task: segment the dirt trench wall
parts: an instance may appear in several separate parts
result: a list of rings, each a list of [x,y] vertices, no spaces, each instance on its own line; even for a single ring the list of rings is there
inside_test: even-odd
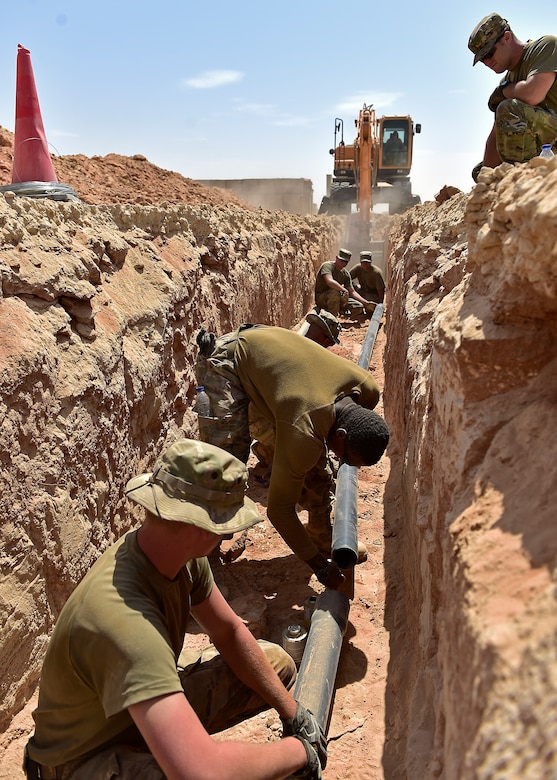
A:
[[[470,196],[457,195],[438,206],[431,202],[415,208],[392,229],[386,305],[385,413],[392,432],[390,476],[386,494],[388,600],[385,613],[391,636],[387,704],[386,778],[455,779],[557,778],[557,620],[555,580],[557,557],[556,509],[557,501],[557,159],[548,165],[538,159],[517,167],[506,164],[483,174]]]
[[[122,495],[126,480],[140,470],[148,470],[166,443],[197,431],[193,413],[195,336],[201,325],[222,334],[247,321],[292,327],[312,307],[315,270],[337,250],[342,221],[228,207],[182,206],[96,206],[12,197],[0,195],[0,421],[0,612],[0,733],[4,732],[36,687],[48,635],[66,598],[101,551],[135,522]],[[0,754],[13,733],[0,738]]]

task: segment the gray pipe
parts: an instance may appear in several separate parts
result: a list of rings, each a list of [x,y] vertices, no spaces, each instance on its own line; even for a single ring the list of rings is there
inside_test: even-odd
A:
[[[325,590],[317,599],[315,609],[312,616],[309,632],[293,694],[295,698],[313,713],[325,733],[327,729],[330,709],[335,686],[335,682],[343,637],[346,631],[350,606],[349,600],[344,594],[334,590]]]
[[[342,570],[354,567],[357,562],[358,537],[357,488],[358,472],[357,467],[342,463],[338,471],[335,495],[335,510],[332,537],[332,558]],[[359,360],[358,365],[367,370],[384,309],[383,304],[377,304],[366,333]]]

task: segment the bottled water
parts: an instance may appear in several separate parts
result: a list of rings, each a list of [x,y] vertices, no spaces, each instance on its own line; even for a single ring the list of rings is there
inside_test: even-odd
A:
[[[541,158],[550,159],[554,157],[554,153],[553,153],[551,144],[544,144],[543,146],[542,144],[542,149],[540,155],[539,155]]]
[[[210,399],[205,391],[204,386],[198,386],[197,389],[197,395],[195,403],[195,411],[199,417],[211,417],[211,412]]]

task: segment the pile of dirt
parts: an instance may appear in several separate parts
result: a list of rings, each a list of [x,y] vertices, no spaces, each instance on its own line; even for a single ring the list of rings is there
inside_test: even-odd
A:
[[[58,156],[52,155],[52,161],[59,182],[72,188],[83,203],[92,204],[131,203],[141,205],[151,205],[164,202],[190,205],[205,204],[212,206],[236,205],[248,209],[253,208],[234,193],[217,187],[209,187],[172,171],[161,169],[139,154],[130,157],[114,154],[90,157],[79,155]],[[0,126],[0,186],[10,184],[12,174],[14,134]]]

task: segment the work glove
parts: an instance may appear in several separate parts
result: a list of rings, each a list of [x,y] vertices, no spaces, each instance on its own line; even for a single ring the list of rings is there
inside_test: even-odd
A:
[[[290,719],[282,719],[283,732],[283,736],[296,736],[308,741],[313,749],[317,752],[321,768],[325,769],[327,762],[327,740],[317,720],[311,711],[305,708],[303,704],[297,701],[297,709],[294,717]]]
[[[471,174],[474,181],[474,182],[478,182],[478,177],[482,167],[484,167],[483,161],[474,166],[474,167]]]
[[[317,752],[307,740],[298,735],[292,735],[301,741],[306,751],[307,759],[306,764],[289,777],[294,778],[301,780],[322,780],[322,775],[321,766]]]
[[[508,85],[509,81],[503,81],[493,92],[488,100],[488,107],[491,111],[495,112],[498,106],[502,101],[506,99],[503,93],[503,89]]]
[[[315,574],[319,582],[329,588],[336,590],[344,582],[345,577],[336,563],[330,559],[328,559],[325,567],[314,573]]]

